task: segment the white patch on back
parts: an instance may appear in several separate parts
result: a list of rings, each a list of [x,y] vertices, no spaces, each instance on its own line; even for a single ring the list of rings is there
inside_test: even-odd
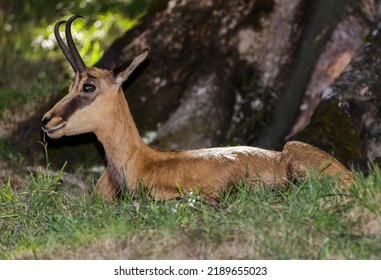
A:
[[[256,156],[260,157],[273,158],[276,154],[272,151],[266,150],[258,148],[245,146],[237,146],[235,147],[229,147],[213,148],[196,150],[192,151],[192,155],[198,158],[209,159],[222,160],[235,161],[239,155],[247,156]]]

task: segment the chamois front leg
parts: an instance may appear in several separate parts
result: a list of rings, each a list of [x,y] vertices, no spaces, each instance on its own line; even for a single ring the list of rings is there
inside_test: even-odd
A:
[[[108,201],[114,201],[117,197],[117,191],[114,186],[110,179],[108,168],[106,168],[106,169],[101,176],[98,181],[95,187],[95,192],[101,196],[103,200]]]

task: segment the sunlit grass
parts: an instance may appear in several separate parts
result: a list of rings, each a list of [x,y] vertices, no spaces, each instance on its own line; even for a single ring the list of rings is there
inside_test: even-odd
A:
[[[368,178],[358,173],[356,181],[348,191],[339,192],[336,180],[312,174],[306,183],[300,183],[288,191],[262,189],[248,190],[245,184],[238,186],[236,191],[221,197],[219,205],[212,205],[197,193],[188,194],[177,200],[158,202],[141,193],[135,201],[128,196],[114,203],[106,203],[96,196],[91,199],[73,198],[64,190],[60,172],[55,175],[40,171],[31,174],[24,182],[22,187],[15,190],[9,179],[3,182],[0,189],[0,258],[87,258],[91,257],[134,258],[164,258],[168,256],[174,257],[167,249],[168,244],[179,246],[188,253],[187,258],[253,258],[278,259],[379,259],[381,255],[381,225],[380,221],[381,203],[381,171],[376,168]],[[119,253],[103,252],[105,246],[117,248]],[[235,252],[239,247],[239,254]]]

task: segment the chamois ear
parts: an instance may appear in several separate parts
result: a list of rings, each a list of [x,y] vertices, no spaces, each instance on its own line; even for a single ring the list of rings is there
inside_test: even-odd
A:
[[[136,56],[133,60],[127,67],[123,68],[114,69],[115,82],[118,84],[122,84],[123,82],[127,80],[131,73],[145,60],[148,55],[149,51],[148,47],[144,49],[144,50],[140,55]]]

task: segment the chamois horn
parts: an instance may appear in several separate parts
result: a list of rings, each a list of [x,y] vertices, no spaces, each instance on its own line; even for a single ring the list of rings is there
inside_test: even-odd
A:
[[[70,51],[72,55],[76,65],[79,72],[82,72],[86,70],[86,66],[81,57],[76,47],[71,34],[71,25],[73,21],[77,18],[84,18],[83,16],[75,15],[74,14],[67,22],[65,32],[67,43]]]
[[[66,23],[66,21],[61,21],[57,22],[54,28],[54,34],[58,44],[62,51],[72,67],[75,73],[76,72],[78,71],[76,64],[76,63],[70,51],[64,42],[60,35],[59,28],[61,24]]]
[[[82,18],[84,17],[78,15],[74,15],[67,21],[61,21],[57,22],[54,28],[54,33],[58,44],[67,59],[71,65],[75,73],[76,72],[82,72],[86,70],[86,66],[81,57],[76,47],[73,39],[71,33],[71,25],[73,21],[77,18]],[[66,23],[66,27],[65,32],[67,43],[68,46],[66,46],[63,40],[60,35],[59,28],[61,24]]]

